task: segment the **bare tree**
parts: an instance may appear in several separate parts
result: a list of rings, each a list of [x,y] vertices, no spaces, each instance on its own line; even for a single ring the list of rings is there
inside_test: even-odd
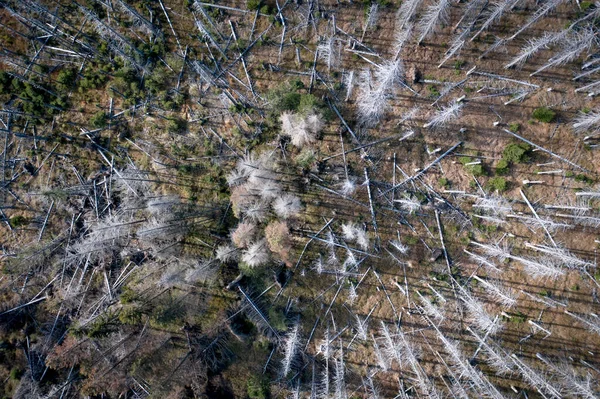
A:
[[[502,261],[506,259],[510,259],[521,263],[529,274],[536,278],[555,278],[564,274],[564,270],[562,270],[555,260],[549,257],[540,257],[535,259],[512,255],[506,248],[503,248],[498,245],[481,244],[472,241],[471,243],[481,248],[490,256],[495,257]]]
[[[239,285],[237,285],[238,290],[242,296],[243,301],[243,305],[242,309],[259,329],[271,339],[277,342],[280,338],[279,332],[272,326],[267,317],[256,301]]]
[[[371,334],[371,339],[373,343],[373,351],[376,359],[379,366],[383,371],[387,371],[389,369],[390,365],[388,361],[386,356],[384,356],[383,352],[378,343],[377,344],[377,340],[373,334]]]
[[[474,325],[482,331],[493,335],[499,331],[502,327],[497,318],[492,317],[484,307],[482,303],[463,287],[457,283],[455,285],[458,289],[460,294],[459,298],[465,305],[468,315],[468,321]]]
[[[274,210],[277,215],[285,219],[296,216],[299,214],[302,208],[300,198],[292,194],[288,194],[286,193],[276,198],[272,205]]]
[[[573,126],[574,130],[578,133],[583,134],[592,134],[597,133],[600,129],[600,111],[594,110],[587,113],[580,113],[574,121]]]
[[[353,70],[346,73],[343,76],[343,81],[346,88],[346,92],[345,101],[348,101],[349,99],[352,95],[354,87],[355,81],[355,74]]]
[[[397,250],[400,254],[405,254],[408,252],[409,248],[409,247],[401,243],[402,242],[398,239],[399,240],[391,240],[389,243],[392,247],[393,248]]]
[[[509,360],[509,355],[501,348],[494,344],[486,342],[485,337],[481,337],[475,332],[468,327],[466,328],[476,339],[486,355],[486,361],[499,375],[504,375],[512,373],[515,365]]]
[[[459,117],[464,104],[456,101],[445,107],[436,112],[429,122],[423,125],[423,127],[428,128],[437,128],[441,127],[445,125],[449,122]]]
[[[477,37],[485,30],[489,28],[492,24],[500,19],[504,13],[508,11],[514,7],[520,0],[500,0],[493,3],[490,11],[487,18],[481,26],[480,30],[476,32],[470,40],[473,41]]]
[[[581,33],[577,32],[573,33],[567,37],[562,46],[562,50],[549,59],[547,63],[531,74],[531,76],[535,75],[549,68],[561,65],[572,61],[585,51],[590,51],[598,42],[595,30],[591,29],[587,29]],[[554,0],[558,2],[563,0]]]
[[[350,176],[342,181],[340,192],[345,196],[349,196],[355,192],[356,188],[356,182],[355,178],[354,178]]]
[[[212,281],[217,277],[218,272],[218,268],[214,261],[201,261],[196,262],[186,269],[185,280],[188,284],[201,283],[205,284]]]
[[[249,245],[247,249],[242,252],[242,256],[241,258],[244,263],[253,268],[259,266],[266,264],[269,260],[269,254],[265,238],[258,241]]]
[[[448,13],[448,9],[450,5],[450,0],[438,0],[435,4],[431,5],[427,8],[418,25],[418,29],[420,33],[417,43],[421,43],[424,39],[435,31],[436,26],[447,23]]]
[[[388,105],[388,100],[392,91],[398,83],[403,82],[404,66],[402,60],[398,58],[392,61],[386,61],[381,65],[377,66],[373,78],[370,70],[366,70],[361,74],[359,99],[358,104],[358,114],[360,122],[366,126],[372,126],[378,123],[380,119],[386,112]]]
[[[511,358],[524,380],[533,388],[545,396],[558,399],[562,398],[562,394],[561,391],[552,385],[550,380],[532,368],[514,354],[512,354]]]
[[[600,316],[593,313],[588,317],[565,310],[565,313],[569,315],[575,319],[579,322],[588,330],[596,334],[600,335]]]
[[[234,213],[239,218],[246,216],[251,219],[258,222],[265,220],[270,209],[270,205],[273,200],[281,195],[282,187],[277,174],[276,157],[268,153],[263,153],[258,155],[252,153],[244,158],[239,160],[234,170],[229,174],[228,178],[231,188],[231,194],[230,199]]]
[[[507,69],[515,66],[520,67],[533,55],[539,51],[543,49],[564,38],[566,31],[562,31],[557,34],[545,32],[542,36],[537,38],[528,40],[527,45],[522,47],[518,55],[512,59],[509,63],[503,67]]]
[[[157,28],[149,21],[133,8],[126,3],[126,2],[122,0],[115,1],[116,6],[131,17],[133,21],[133,25],[143,30],[143,32],[150,36],[151,35],[157,35],[158,33]]]
[[[341,60],[341,41],[333,35],[331,35],[317,46],[317,53],[320,58],[325,61],[328,69],[329,70],[338,66]]]
[[[389,330],[387,325],[381,320],[381,326],[380,330],[381,338],[383,341],[383,346],[382,351],[383,355],[386,360],[386,364],[391,365],[393,361],[397,363],[402,366],[404,357],[403,349],[396,340],[393,335]]]
[[[497,266],[497,265],[492,262],[487,258],[485,257],[469,251],[465,249],[462,250],[469,255],[478,265],[483,266],[489,272],[493,273],[493,274],[501,272],[501,271]]]
[[[407,23],[404,27],[396,31],[394,39],[394,44],[395,58],[398,58],[401,52],[409,40],[412,34],[413,30],[413,23]],[[407,2],[405,2],[401,5],[403,5]]]
[[[239,223],[235,230],[231,231],[231,239],[234,245],[238,248],[244,248],[250,245],[255,240],[257,232],[257,227],[254,223],[245,221],[240,223]]]
[[[516,260],[524,266],[525,271],[535,278],[556,278],[565,274],[565,272],[554,259],[547,257],[541,257],[534,259],[511,255],[510,260]]]
[[[396,199],[393,201],[399,204],[400,208],[407,212],[411,214],[413,214],[418,211],[421,207],[421,203],[418,198],[411,196],[407,195],[406,194],[404,198]]]
[[[472,388],[481,395],[492,398],[499,399],[504,397],[497,389],[480,371],[474,368],[464,356],[461,350],[456,342],[446,337],[434,323],[427,319],[436,332],[439,340],[444,345],[444,349],[448,355],[450,365],[455,367],[455,368],[461,376],[472,384]]]
[[[342,225],[342,229],[343,235],[345,240],[356,242],[362,250],[367,250],[369,247],[369,240],[367,234],[365,230],[358,227],[353,222],[349,222]]]
[[[577,375],[576,371],[573,366],[565,362],[560,362],[557,364],[553,361],[545,357],[541,354],[537,352],[536,357],[544,362],[555,375],[558,375],[565,391],[575,395],[578,397],[589,399],[597,399],[597,393],[593,383],[591,375],[589,373],[583,378]]]
[[[569,268],[574,269],[584,269],[588,267],[595,267],[595,264],[583,260],[574,255],[566,249],[558,246],[550,246],[526,243],[525,245],[529,248],[547,255],[554,259],[558,262]]]
[[[164,269],[159,280],[159,286],[166,288],[174,287],[184,282],[185,278],[186,270],[188,266],[184,263],[179,261],[180,260],[173,259],[173,261],[168,267]]]
[[[376,24],[379,14],[379,5],[376,3],[372,3],[368,10],[367,11],[364,24],[362,38],[361,36],[361,41],[363,40],[367,30]]]
[[[315,143],[317,135],[323,127],[323,123],[320,115],[312,114],[306,116],[285,112],[279,117],[282,124],[282,134],[291,138],[292,144],[300,148],[304,147],[305,145]]]
[[[398,10],[397,15],[399,26],[402,29],[409,23],[414,16],[419,6],[422,2],[422,0],[408,0],[402,2]]]
[[[547,0],[544,4],[537,8],[536,12],[528,18],[528,20],[523,24],[520,27],[512,36],[508,38],[509,41],[513,39],[543,17],[554,9],[559,5],[565,1],[563,0]]]
[[[219,260],[225,263],[236,261],[239,257],[239,253],[238,249],[231,245],[225,244],[217,247],[215,257]]]
[[[473,274],[473,278],[480,282],[488,295],[495,302],[506,308],[510,308],[516,305],[517,300],[512,292],[508,289],[502,286],[498,283],[493,283],[488,280],[485,280]]]
[[[284,338],[283,347],[284,356],[282,360],[282,374],[284,377],[287,376],[293,367],[300,348],[300,341],[299,324],[295,324],[292,328]]]
[[[345,377],[346,373],[346,369],[344,359],[344,354],[342,348],[340,344],[340,348],[337,352],[337,355],[334,359],[334,399],[347,399],[346,384]]]
[[[440,308],[432,303],[429,299],[417,291],[416,292],[417,296],[418,296],[422,311],[428,316],[439,322],[441,322],[444,318],[444,314]]]
[[[484,197],[478,197],[473,207],[474,208],[482,210],[485,213],[490,215],[504,218],[508,214],[512,212],[512,205],[510,201],[500,195],[494,194]]]

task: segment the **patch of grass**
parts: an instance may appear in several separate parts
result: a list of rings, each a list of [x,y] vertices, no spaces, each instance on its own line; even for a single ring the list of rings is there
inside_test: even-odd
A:
[[[444,273],[440,273],[433,271],[432,270],[429,274],[431,278],[437,281],[443,281],[445,282],[449,280],[449,278],[448,274]]]
[[[493,224],[483,225],[485,231],[489,233],[493,233],[497,231],[498,230],[498,226]]]
[[[414,193],[414,196],[418,199],[421,204],[423,204],[427,203],[427,197],[426,195],[419,191],[418,191]]]
[[[590,1],[583,1],[580,3],[581,11],[585,12],[591,7],[595,4],[594,3]]]
[[[526,322],[527,318],[523,313],[519,312],[516,314],[511,315],[510,321],[516,324],[521,324]]]
[[[461,156],[460,158],[459,156],[459,161],[462,165],[466,165],[467,163],[471,162],[473,158],[466,156]]]
[[[42,192],[43,195],[49,199],[57,201],[67,199],[68,195],[68,194],[65,190],[58,188],[57,189],[53,189],[45,191]]]
[[[140,308],[134,306],[130,307],[123,308],[119,314],[119,320],[122,324],[127,325],[138,325],[142,324],[143,313]]]
[[[261,8],[262,4],[262,0],[247,0],[246,5],[248,10],[253,11],[259,10]]]
[[[317,109],[321,108],[322,104],[319,101],[314,95],[310,94],[301,94],[299,104],[297,108],[298,112],[305,115],[310,113]]]
[[[449,180],[446,178],[443,177],[439,179],[438,182],[440,186],[445,188],[449,186]]]
[[[106,127],[108,120],[108,116],[105,112],[101,111],[100,111],[96,113],[91,117],[90,122],[91,126],[98,129],[98,128],[102,128]]]
[[[590,185],[594,184],[594,180],[586,175],[584,174],[578,174],[574,177],[575,181],[584,183]]]
[[[299,107],[301,98],[300,94],[294,91],[284,90],[280,90],[276,89],[267,95],[269,96],[274,111],[279,113],[285,111],[295,111]]]
[[[170,297],[157,304],[153,307],[149,322],[150,326],[154,328],[174,331],[178,330],[183,323],[185,314],[185,310],[181,302],[178,302],[176,298]]]
[[[21,215],[17,215],[10,218],[9,222],[12,227],[14,228],[18,228],[26,225],[29,223],[29,219],[26,217]]]
[[[580,290],[580,286],[578,284],[574,284],[570,289],[573,291],[578,291]]]
[[[532,117],[536,120],[540,122],[549,123],[553,122],[556,118],[556,112],[551,109],[547,107],[542,107],[535,109],[532,114]]]
[[[417,237],[415,236],[405,236],[404,239],[404,243],[407,245],[416,245],[418,242],[419,241]]]
[[[278,117],[281,113],[286,111],[297,112],[306,115],[315,112],[321,113],[327,120],[327,110],[324,103],[312,94],[298,92],[306,88],[304,84],[300,79],[295,79],[288,82],[285,82],[269,92],[267,96],[271,104],[271,108],[272,114]]]
[[[295,161],[297,165],[303,169],[310,169],[310,167],[314,164],[316,157],[314,151],[313,151],[309,149],[305,149],[296,157]]]
[[[514,132],[512,133],[517,133],[520,129],[520,124],[516,122],[514,122],[509,124],[509,131]]]
[[[438,98],[440,95],[440,93],[436,86],[430,85],[429,87],[428,85],[429,94],[430,92],[430,97],[434,98]]]
[[[460,243],[466,246],[469,245],[469,244],[471,240],[468,236],[461,236],[459,240]]]
[[[260,13],[268,15],[271,15],[275,13],[275,8],[269,5],[263,5],[260,9]]]
[[[90,325],[84,328],[85,333],[88,337],[93,339],[102,338],[106,337],[115,331],[117,323],[114,321],[113,314],[109,313],[99,317]]]
[[[259,375],[253,375],[248,379],[247,384],[247,394],[250,399],[267,399],[269,396],[269,380],[265,376]]]
[[[248,265],[244,262],[239,262],[238,266],[240,273],[241,273],[245,276],[251,278],[258,276],[262,273],[262,270],[259,268],[252,267]]]
[[[131,288],[127,287],[123,288],[122,292],[119,298],[121,303],[124,304],[132,303],[133,302],[137,299],[138,295]]]
[[[243,104],[241,103],[235,103],[229,107],[230,112],[238,114],[247,113],[248,113],[250,109]]]
[[[186,120],[179,117],[174,117],[169,120],[169,121],[167,125],[167,130],[171,133],[183,133],[187,128],[187,122]]]
[[[10,372],[10,379],[16,381],[20,380],[23,374],[24,374],[23,370],[20,369],[16,367],[13,367]]]
[[[280,331],[284,331],[287,329],[287,325],[284,313],[280,310],[274,307],[270,307],[268,313],[268,318],[271,325],[276,329]]]

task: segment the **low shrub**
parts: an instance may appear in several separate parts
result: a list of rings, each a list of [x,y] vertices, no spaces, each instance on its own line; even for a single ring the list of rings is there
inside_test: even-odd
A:
[[[508,173],[509,163],[506,159],[502,159],[497,162],[495,170],[497,175],[505,175]]]
[[[529,161],[529,155],[531,150],[531,146],[526,143],[510,143],[503,151],[503,158],[506,162],[511,163],[523,163]]]
[[[488,189],[496,191],[501,192],[505,191],[508,187],[508,184],[506,180],[502,177],[494,177],[489,180],[487,185]]]
[[[556,115],[555,111],[554,111],[549,108],[545,107],[542,107],[535,109],[532,114],[532,117],[536,120],[540,122],[549,123],[554,121],[556,117]]]
[[[247,394],[250,399],[266,399],[269,394],[269,384],[267,379],[263,376],[254,375],[249,378],[247,382]]]

